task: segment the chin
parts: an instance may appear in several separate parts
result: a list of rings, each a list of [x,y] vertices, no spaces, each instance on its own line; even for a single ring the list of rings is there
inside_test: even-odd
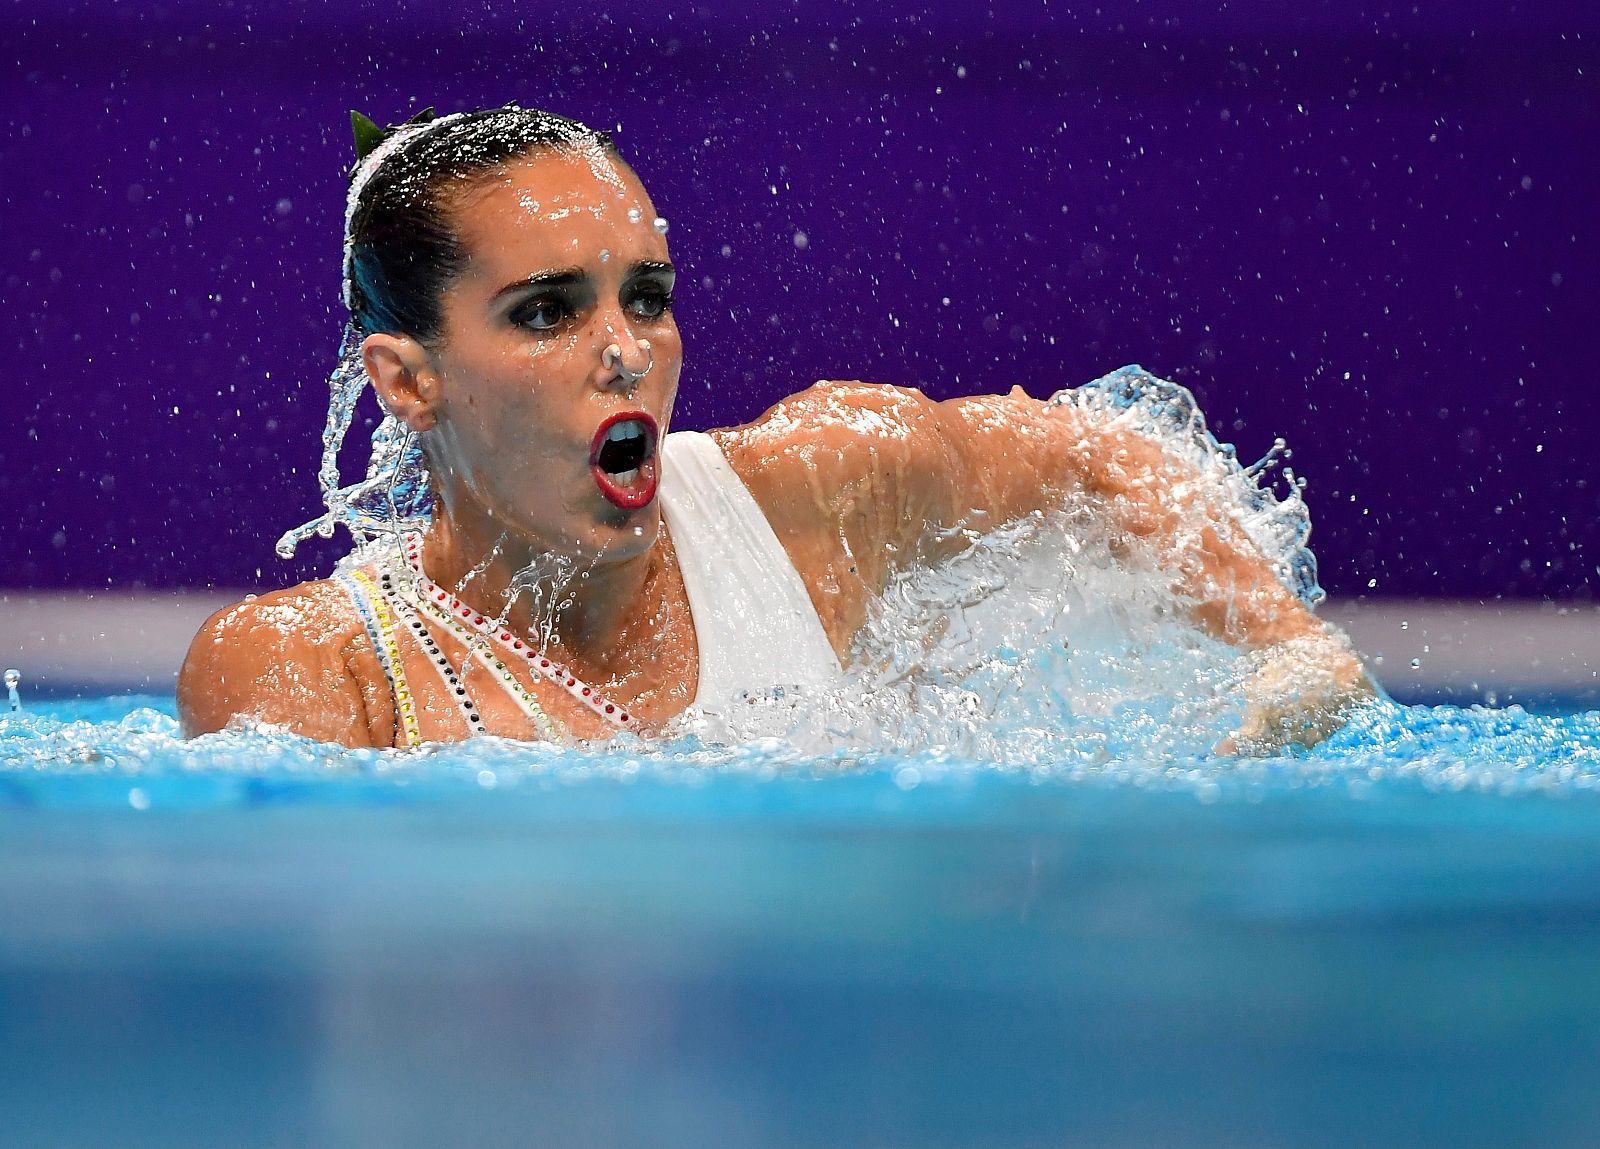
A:
[[[662,520],[658,503],[653,502],[644,508],[623,512],[608,507],[609,513],[587,530],[578,547],[587,559],[619,560],[634,557],[651,549],[659,541]]]

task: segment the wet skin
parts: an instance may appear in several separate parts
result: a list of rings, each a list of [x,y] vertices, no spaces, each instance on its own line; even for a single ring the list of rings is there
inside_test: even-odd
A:
[[[682,344],[669,302],[673,273],[654,207],[631,170],[601,156],[542,153],[475,182],[453,202],[449,213],[470,259],[443,296],[444,334],[426,345],[405,335],[373,334],[362,347],[367,369],[386,408],[421,437],[435,480],[436,511],[423,560],[430,577],[491,617],[502,612],[517,572],[568,564],[551,641],[563,662],[650,727],[679,714],[695,696],[697,657],[692,617],[646,465],[620,496],[592,466],[596,437],[609,420],[638,416],[667,434],[682,365]],[[1306,651],[1321,686],[1288,702],[1269,674],[1239,736],[1242,749],[1322,736],[1370,687],[1359,663],[1276,578],[1267,563],[1233,532],[1204,528],[1207,494],[1151,442],[1087,422],[1071,408],[1048,407],[1020,392],[935,403],[913,390],[861,383],[818,383],[743,426],[712,433],[726,458],[760,504],[804,581],[832,644],[844,662],[873,598],[901,565],[937,561],[957,546],[948,527],[984,530],[1075,496],[1104,505],[1113,532],[1159,556],[1201,626],[1245,647]],[[378,660],[342,588],[321,580],[250,600],[214,615],[196,638],[178,684],[180,712],[190,735],[215,730],[240,717],[351,745],[394,745],[396,711]],[[402,639],[401,657],[415,692],[423,738],[451,741],[469,733],[416,644]],[[533,738],[529,722],[476,662],[465,679],[491,733]],[[602,723],[549,684],[522,673],[524,684],[553,718],[580,739],[605,734]],[[515,596],[508,624],[529,637],[540,624],[527,594]],[[602,360],[614,343],[628,368],[647,371],[637,381]],[[462,663],[461,647],[434,628],[453,664]]]

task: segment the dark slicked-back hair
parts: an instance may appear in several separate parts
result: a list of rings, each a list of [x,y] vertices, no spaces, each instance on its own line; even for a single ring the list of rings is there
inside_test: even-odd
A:
[[[452,199],[473,182],[519,158],[543,150],[599,152],[621,160],[610,134],[556,114],[513,106],[469,113],[417,129],[395,144],[361,188],[348,226],[351,322],[362,335],[383,332],[409,335],[426,343],[439,337],[442,327],[441,294],[465,266],[467,254],[446,215]]]

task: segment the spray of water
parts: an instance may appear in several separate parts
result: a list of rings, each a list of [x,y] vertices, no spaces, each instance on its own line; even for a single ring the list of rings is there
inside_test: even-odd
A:
[[[1120,426],[1160,444],[1166,452],[1194,468],[1200,484],[1217,497],[1214,504],[1225,520],[1238,525],[1275,567],[1282,582],[1304,601],[1313,606],[1325,597],[1317,578],[1316,560],[1308,545],[1311,527],[1309,513],[1301,494],[1304,484],[1285,466],[1282,471],[1286,493],[1279,496],[1270,479],[1288,450],[1281,439],[1263,459],[1247,467],[1239,463],[1232,445],[1220,443],[1209,430],[1191,392],[1178,384],[1160,379],[1138,366],[1127,366],[1082,386],[1057,393],[1052,403],[1072,406],[1101,421]]]
[[[731,743],[776,736],[823,754],[845,746],[858,752],[946,753],[998,763],[1095,763],[1134,753],[1202,757],[1239,723],[1247,702],[1244,690],[1262,661],[1196,629],[1154,542],[1132,545],[1113,534],[1114,508],[1086,493],[1050,514],[1036,514],[987,533],[967,532],[961,552],[934,567],[911,567],[895,577],[877,601],[857,641],[846,680],[827,692],[768,691],[723,714],[689,713],[678,730],[684,736]],[[1188,390],[1131,366],[1052,399],[1106,430],[1129,431],[1158,444],[1207,492],[1179,533],[1219,529],[1242,531],[1296,595],[1311,605],[1323,597],[1307,542],[1311,526],[1299,483],[1288,475],[1282,496],[1267,483],[1279,452],[1248,468],[1210,434]]]
[[[337,457],[353,418],[356,405],[370,383],[360,353],[361,338],[352,326],[347,329],[338,366],[329,377],[330,401],[323,433],[318,482],[325,513],[284,533],[274,548],[281,558],[292,558],[299,543],[315,534],[328,539],[341,524],[349,531],[358,548],[378,538],[392,538],[397,531],[425,528],[431,517],[431,496],[426,461],[414,434],[391,415],[385,414],[372,433],[369,459],[363,480],[350,484],[342,484]]]

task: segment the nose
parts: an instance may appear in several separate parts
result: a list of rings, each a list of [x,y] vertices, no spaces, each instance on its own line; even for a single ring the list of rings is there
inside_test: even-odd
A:
[[[644,338],[634,339],[629,336],[612,342],[605,346],[601,353],[602,386],[631,390],[653,369],[653,349],[650,341]]]

